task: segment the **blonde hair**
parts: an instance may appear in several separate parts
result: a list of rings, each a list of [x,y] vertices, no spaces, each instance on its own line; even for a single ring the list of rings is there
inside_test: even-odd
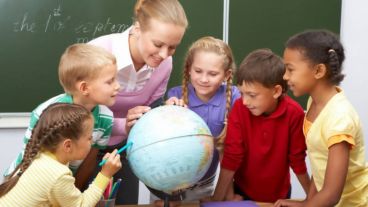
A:
[[[167,23],[172,23],[172,24],[181,26],[186,28],[188,24],[187,18],[184,10],[182,6],[178,0],[137,0],[134,9],[134,22],[138,22],[143,31],[147,30],[149,26],[149,20],[154,19]]]
[[[81,43],[79,44],[74,44],[68,47],[65,51],[61,57],[59,65],[59,80],[66,93],[73,94],[77,89],[75,88],[76,82],[87,79],[93,79],[97,77],[102,69],[107,66],[112,65],[116,65],[116,60],[114,55],[102,48],[97,46]]]
[[[223,57],[223,69],[225,70],[225,74],[230,70],[231,72],[229,76],[226,81],[226,109],[224,117],[224,124],[225,124],[224,128],[220,134],[217,138],[217,146],[222,152],[222,146],[225,138],[227,125],[227,116],[231,106],[232,89],[231,91],[232,83],[232,78],[236,68],[231,48],[227,44],[221,40],[210,36],[206,36],[208,37],[203,37],[198,40],[191,45],[186,55],[183,74],[182,89],[182,98],[184,103],[188,105],[188,84],[190,80],[190,75],[189,75],[191,67],[193,63],[196,52],[203,51],[208,52],[212,52]]]

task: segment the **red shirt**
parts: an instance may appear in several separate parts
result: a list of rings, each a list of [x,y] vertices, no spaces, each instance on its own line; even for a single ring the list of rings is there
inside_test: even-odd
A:
[[[288,192],[290,187],[290,180],[289,167],[291,167],[296,174],[302,174],[306,173],[306,164],[305,162],[306,150],[305,138],[302,131],[304,112],[300,105],[289,97],[285,96],[281,98],[277,108],[273,113],[268,116],[254,116],[242,102],[242,99],[238,99],[234,104],[229,116],[227,134],[225,142],[224,155],[221,165],[221,167],[235,172],[234,181],[237,186],[248,196],[256,201],[267,202],[275,202],[277,199],[286,198]]]

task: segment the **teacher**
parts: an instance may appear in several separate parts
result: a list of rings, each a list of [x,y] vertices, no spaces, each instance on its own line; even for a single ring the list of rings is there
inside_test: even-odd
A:
[[[122,33],[111,34],[92,40],[89,44],[100,46],[106,49],[116,56],[118,71],[117,79],[122,88],[116,98],[116,104],[109,108],[114,112],[114,125],[108,148],[113,149],[118,148],[125,144],[128,133],[130,129],[138,119],[154,105],[161,102],[166,91],[167,86],[172,69],[172,56],[180,43],[185,32],[188,22],[183,8],[177,0],[137,0],[134,10],[134,14],[133,25],[128,29]],[[138,192],[138,180],[132,173],[123,155],[122,160],[123,165],[122,170],[115,176],[115,180],[119,177],[123,179],[121,187],[117,197],[116,204],[132,204],[137,202]]]

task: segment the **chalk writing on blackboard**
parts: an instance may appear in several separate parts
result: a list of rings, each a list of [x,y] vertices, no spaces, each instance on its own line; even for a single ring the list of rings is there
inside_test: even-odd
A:
[[[107,16],[101,21],[81,21],[73,20],[72,15],[64,14],[60,5],[57,8],[51,9],[49,13],[43,17],[35,17],[36,15],[32,14],[28,11],[23,13],[17,20],[13,22],[13,32],[19,33],[17,32],[35,33],[57,33],[68,32],[72,31],[73,34],[75,34],[75,42],[80,43],[87,42],[96,37],[102,34],[111,33],[119,33],[127,29],[130,25],[122,23],[117,23],[112,21],[111,17]]]

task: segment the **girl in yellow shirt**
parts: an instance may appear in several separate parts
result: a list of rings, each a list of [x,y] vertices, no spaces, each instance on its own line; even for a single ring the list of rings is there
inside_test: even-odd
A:
[[[31,141],[27,144],[23,161],[10,176],[10,179],[0,185],[0,206],[4,207],[25,206],[29,207],[48,206],[58,207],[59,206],[84,206],[88,207],[95,206],[100,199],[107,185],[113,174],[121,168],[120,156],[115,151],[110,154],[105,155],[106,163],[94,181],[87,190],[82,193],[76,188],[74,184],[75,180],[68,166],[69,161],[80,160],[85,159],[91,148],[92,134],[94,121],[91,112],[81,106],[75,104],[59,103],[51,105],[42,113],[38,122],[33,130]]]
[[[325,30],[303,32],[292,37],[287,41],[284,56],[286,71],[284,77],[296,97],[309,93],[310,97],[304,122],[304,133],[306,138],[307,148],[312,170],[312,180],[306,200],[298,202],[296,201],[280,200],[276,202],[274,206],[317,206],[364,207],[368,206],[368,168],[365,159],[364,140],[361,123],[355,110],[338,86],[344,77],[341,66],[345,57],[343,46],[334,34]]]

